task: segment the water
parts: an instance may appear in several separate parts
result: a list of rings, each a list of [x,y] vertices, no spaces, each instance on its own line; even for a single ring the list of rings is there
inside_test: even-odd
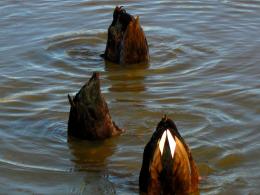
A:
[[[0,2],[0,93],[0,194],[134,194],[138,194],[138,179],[144,145],[148,142],[153,131],[164,113],[168,114],[176,123],[181,133],[191,148],[202,178],[200,185],[201,194],[211,195],[216,194],[259,194],[260,172],[260,137],[259,133],[260,119],[260,56],[260,0],[239,1],[235,0],[177,1],[132,1],[127,4],[123,1],[92,1],[74,0],[60,1],[34,0],[20,1],[9,0]],[[67,94],[75,94],[89,78],[93,71],[101,72],[102,91],[107,101],[113,120],[126,131],[123,135],[101,142],[90,143],[85,141],[67,140],[67,124],[69,109]],[[128,67],[105,63],[99,56],[105,49],[107,28],[111,22],[113,8],[117,5],[124,5],[129,12],[135,15],[139,15],[149,43],[151,59],[150,64]]]

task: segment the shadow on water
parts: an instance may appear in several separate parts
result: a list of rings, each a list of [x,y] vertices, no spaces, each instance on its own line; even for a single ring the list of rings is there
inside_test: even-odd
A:
[[[82,193],[86,193],[109,194],[116,194],[115,187],[113,183],[109,181],[109,177],[107,167],[108,162],[108,158],[114,154],[115,146],[111,139],[103,141],[93,141],[79,140],[75,138],[68,138],[68,145],[71,153],[73,157],[71,160],[74,165],[74,171],[80,172],[84,174],[84,185],[81,190]]]

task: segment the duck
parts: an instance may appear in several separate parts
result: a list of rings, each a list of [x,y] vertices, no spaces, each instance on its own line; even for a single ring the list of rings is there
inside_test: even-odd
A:
[[[139,16],[135,17],[128,13],[126,11],[122,6],[116,6],[113,13],[113,19],[111,24],[108,29],[108,33],[106,47],[105,52],[102,56],[106,60],[114,63],[121,64],[137,64],[141,63],[146,64],[149,62],[149,50],[147,40],[144,32],[140,24]]]
[[[139,186],[140,192],[145,193],[149,195],[160,195],[158,194],[167,195],[180,195],[197,194],[199,190],[198,191],[199,177],[199,173],[196,165],[189,148],[180,134],[173,120],[172,120],[165,115],[158,124],[156,129],[151,138],[144,148],[142,166],[140,171],[139,180]]]
[[[98,72],[94,72],[89,80],[80,90],[73,98],[68,93],[68,98],[70,105],[70,110],[68,122],[68,137],[75,137],[80,139],[93,140],[102,140],[114,136],[119,135],[124,131],[118,127],[112,119],[106,102],[104,97],[101,92],[100,87],[100,75]]]

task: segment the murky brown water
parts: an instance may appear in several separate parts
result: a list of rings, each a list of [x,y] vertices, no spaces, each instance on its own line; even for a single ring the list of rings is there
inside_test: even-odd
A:
[[[203,178],[200,185],[201,194],[260,194],[260,173],[260,105],[260,4],[260,0],[236,1],[229,0],[183,1],[132,1],[126,4],[121,1],[85,1],[81,0],[53,1],[42,0],[38,1],[29,0],[25,1],[6,0],[0,2],[0,168],[0,194],[134,194],[138,194],[138,177],[142,159],[143,149],[150,137],[161,117],[165,113],[175,120],[181,133],[191,147]],[[122,136],[101,142],[90,143],[85,141],[67,141],[66,132],[69,108],[67,93],[74,94],[89,78],[93,71],[101,71],[102,90],[107,101],[113,118],[126,132]],[[106,32],[112,18],[112,12],[115,5],[125,5],[128,12],[140,16],[150,47],[151,61],[148,66],[121,67],[114,64],[107,64],[98,56],[105,50]]]

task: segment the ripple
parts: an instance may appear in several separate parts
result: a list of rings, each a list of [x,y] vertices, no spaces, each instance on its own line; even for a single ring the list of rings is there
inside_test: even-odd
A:
[[[59,35],[55,36],[48,40],[52,42],[48,47],[47,50],[52,50],[66,48],[74,46],[85,45],[85,44],[92,45],[98,44],[100,43],[104,43],[103,36],[104,38],[105,33],[100,30],[95,30],[85,33],[70,33],[63,35]],[[98,32],[102,32],[100,34],[100,36],[98,36]]]
[[[26,164],[18,162],[8,160],[4,159],[0,159],[0,163],[5,164],[10,168],[8,165],[11,165],[19,168],[28,169],[32,169],[32,170],[36,169],[36,172],[38,168],[41,171],[59,172],[68,172],[68,170],[64,170],[59,168],[52,167],[48,167],[33,165]]]

